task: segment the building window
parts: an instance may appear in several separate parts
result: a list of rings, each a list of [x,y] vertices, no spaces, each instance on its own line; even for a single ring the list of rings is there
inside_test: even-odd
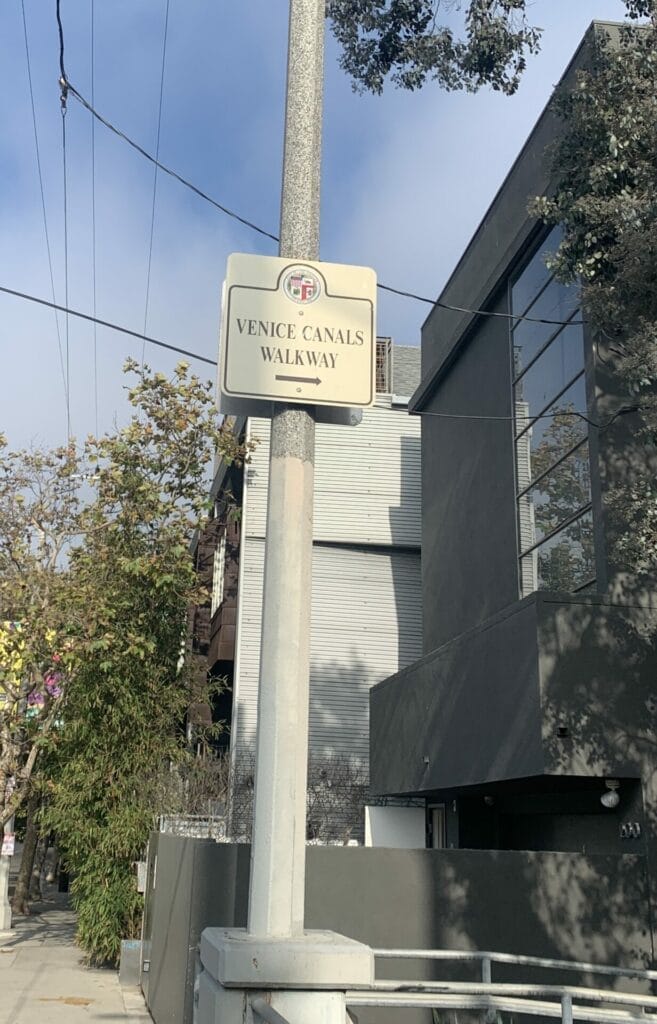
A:
[[[226,550],[226,534],[224,530],[222,533],[214,553],[212,590],[211,611],[211,616],[213,616],[223,601],[224,593]]]
[[[520,550],[519,574],[522,597],[539,589],[577,591],[591,586],[595,581],[588,433],[588,423],[572,413],[586,413],[583,331],[581,320],[576,289],[559,283],[545,266],[545,253],[557,249],[560,229],[555,229],[544,241],[511,287],[511,312],[531,319],[512,322],[512,336],[517,505]]]
[[[376,342],[376,394],[390,394],[392,390],[392,338],[377,337]]]

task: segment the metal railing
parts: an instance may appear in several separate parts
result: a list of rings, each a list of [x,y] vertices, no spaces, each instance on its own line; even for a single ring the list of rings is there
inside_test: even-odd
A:
[[[657,980],[657,971],[618,967],[581,962],[485,951],[374,949],[376,959],[406,959],[459,962],[479,962],[481,971],[481,982],[424,981],[420,982],[377,980],[371,988],[346,992],[346,1002],[349,1009],[366,1006],[421,1008],[440,1010],[485,1010],[484,1021],[492,1022],[502,1013],[561,1019],[564,1024],[571,1024],[575,1021],[598,1022],[602,1024],[645,1024],[657,1010],[657,997],[642,993],[628,992],[577,985],[573,986],[500,982],[492,982],[492,965],[499,964],[547,969],[642,981],[647,985]]]
[[[170,834],[186,838],[209,838],[218,841],[227,841],[227,825],[225,815],[211,815],[172,814],[159,816],[158,825],[158,832],[166,834]]]
[[[483,1021],[491,1024],[503,1013],[560,1019],[563,1024],[573,1024],[578,1021],[600,1024],[643,1024],[657,1018],[657,995],[597,988],[580,985],[555,985],[492,981],[492,965],[497,964],[539,968],[641,981],[649,985],[657,981],[657,971],[484,951],[373,949],[375,959],[406,959],[460,962],[479,962],[481,970],[481,982],[376,980],[371,987],[346,991],[347,1021],[358,1021],[355,1011],[360,1006],[409,1008],[454,1011],[460,1010],[483,1011]],[[250,1002],[254,1015],[266,1024],[289,1024],[265,999],[257,998]]]
[[[376,959],[407,959],[445,961],[480,961],[482,965],[482,982],[491,981],[492,963],[507,964],[518,966],[527,966],[605,976],[624,977],[649,981],[657,981],[657,971],[610,966],[578,961],[573,961],[487,951],[472,951],[436,949],[430,950],[390,949],[372,949]]]

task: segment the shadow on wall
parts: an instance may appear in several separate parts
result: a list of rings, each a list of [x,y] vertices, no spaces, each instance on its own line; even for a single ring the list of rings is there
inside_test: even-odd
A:
[[[305,927],[330,929],[379,948],[488,950],[643,968],[651,962],[650,915],[642,859],[631,855],[587,857],[575,854],[446,850],[398,850],[310,846],[307,857]],[[207,926],[245,926],[249,867],[249,847],[159,835],[149,853],[158,857],[156,890],[148,892],[151,956],[148,1004],[156,1024],[192,1024],[194,962],[201,931]],[[379,978],[419,979],[430,978],[477,980],[477,965],[464,964],[454,968],[417,961],[380,960],[376,971]],[[578,984],[577,975],[547,976],[537,969],[515,969],[514,981]],[[370,1010],[358,1014],[361,1024],[409,1021],[405,1013]],[[508,981],[509,971],[495,966],[494,979]]]
[[[308,867],[306,927],[328,927],[379,947],[491,950],[512,953],[644,968],[652,964],[652,945],[644,859],[631,855],[619,857],[513,851],[451,851],[336,850],[314,849]],[[418,973],[424,969],[447,978],[445,965],[431,966],[414,962],[407,978],[429,976]],[[400,977],[403,962],[382,960],[377,976]],[[548,980],[543,971],[522,972],[528,981]],[[475,967],[463,965],[464,976],[476,980]],[[497,980],[506,979],[503,967],[495,968]],[[564,982],[575,983],[572,975],[561,975]]]
[[[392,542],[395,548],[407,549],[401,552],[392,552],[391,560],[398,632],[398,671],[407,666],[422,656],[422,588],[420,555],[421,535],[421,438],[403,435],[400,440],[400,481],[401,489],[399,506],[389,506],[389,518]]]
[[[657,672],[657,609],[651,606],[654,590],[645,590],[639,581],[628,580],[617,582],[617,594],[623,604],[583,603],[546,604],[540,625],[541,678],[546,762],[551,773],[565,775],[588,775],[619,780],[622,815],[642,823],[641,840],[632,844],[646,857],[653,902],[657,895],[657,691],[655,684]],[[624,778],[641,780],[641,788],[623,784]]]
[[[369,689],[375,679],[366,661],[352,649],[344,658],[325,662],[312,661],[309,719],[310,751],[308,770],[307,839],[323,842],[346,842],[352,839],[363,841],[364,812],[369,780],[367,761],[362,755],[368,745]],[[246,743],[235,752],[231,785],[230,835],[235,841],[248,842],[251,835],[256,762],[255,755],[255,735],[251,732]],[[235,734],[240,735],[239,720],[242,709],[238,701],[234,714]]]

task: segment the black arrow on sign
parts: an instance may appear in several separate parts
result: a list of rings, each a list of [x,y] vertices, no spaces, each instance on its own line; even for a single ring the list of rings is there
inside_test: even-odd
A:
[[[321,379],[317,377],[315,378],[310,378],[298,376],[282,375],[277,374],[275,379],[277,380],[294,382],[307,383],[318,385],[321,383]]]

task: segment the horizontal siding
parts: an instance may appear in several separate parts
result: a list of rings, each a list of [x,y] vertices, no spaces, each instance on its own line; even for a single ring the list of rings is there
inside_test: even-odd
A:
[[[327,542],[420,547],[421,482],[420,471],[420,422],[402,410],[375,408],[364,411],[362,424],[354,427],[318,423],[316,435],[314,540]],[[257,441],[247,472],[248,511],[243,524],[247,536],[263,538],[265,534],[269,445],[269,421],[253,418],[249,423],[250,436]]]
[[[419,551],[377,551],[318,546],[314,547],[311,646],[310,749],[315,754],[343,754],[368,759],[368,694],[370,687],[421,656],[421,595]],[[264,544],[259,538],[244,538],[242,552],[244,561],[241,592],[239,654],[234,696],[233,743],[236,752],[254,746],[256,726]]]

